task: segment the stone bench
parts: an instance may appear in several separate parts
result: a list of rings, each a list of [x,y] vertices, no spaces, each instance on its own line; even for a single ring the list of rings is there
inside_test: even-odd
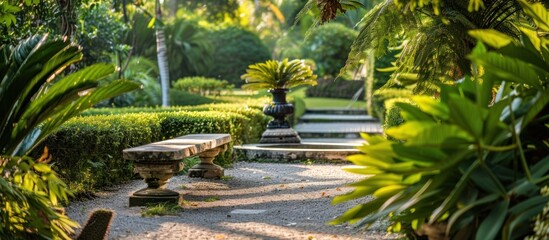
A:
[[[190,177],[214,178],[221,178],[224,173],[223,168],[213,163],[214,158],[221,152],[226,150],[231,138],[230,134],[191,134],[172,139],[153,143],[123,150],[123,158],[134,162],[134,171],[140,174],[144,179],[147,184],[147,188],[142,189],[134,193],[130,198],[129,203],[130,207],[135,206],[141,206],[152,203],[168,202],[179,203],[180,198],[179,193],[166,189],[166,184],[173,175],[183,169],[182,159],[198,155],[200,159],[200,163],[190,169],[189,174]]]

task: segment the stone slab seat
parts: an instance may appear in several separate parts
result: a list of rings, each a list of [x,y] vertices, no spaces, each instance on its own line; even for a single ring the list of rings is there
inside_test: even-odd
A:
[[[221,152],[226,150],[231,138],[230,134],[191,134],[171,139],[152,143],[123,150],[123,158],[134,162],[134,171],[139,173],[144,179],[147,184],[147,188],[142,189],[134,193],[130,198],[130,206],[141,206],[153,203],[168,202],[179,203],[180,198],[179,193],[166,189],[166,184],[172,176],[183,169],[182,159],[198,155],[201,161],[189,170],[189,177],[216,178],[221,178],[224,174],[223,168],[213,163],[214,158]]]

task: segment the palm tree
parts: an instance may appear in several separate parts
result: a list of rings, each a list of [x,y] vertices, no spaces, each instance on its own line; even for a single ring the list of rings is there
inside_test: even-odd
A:
[[[157,54],[157,58],[159,69],[161,86],[162,98],[162,106],[169,106],[169,93],[170,83],[168,61],[167,48],[162,20],[162,16],[161,5],[160,0],[155,0],[155,22],[156,36]]]

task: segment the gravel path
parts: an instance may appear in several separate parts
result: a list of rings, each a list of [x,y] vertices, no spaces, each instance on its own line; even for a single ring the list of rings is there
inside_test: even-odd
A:
[[[140,207],[128,208],[128,197],[135,191],[146,186],[142,181],[133,181],[121,186],[116,191],[100,192],[98,198],[92,200],[72,203],[66,210],[69,216],[77,221],[82,225],[92,210],[96,208],[108,208],[116,211],[116,216],[111,227],[109,239],[324,239],[392,239],[396,236],[385,235],[383,224],[377,223],[368,230],[362,230],[346,225],[330,226],[325,224],[357,203],[356,201],[335,206],[330,204],[333,197],[349,191],[344,185],[357,180],[360,176],[347,173],[341,170],[342,164],[317,164],[313,165],[260,163],[236,163],[233,168],[225,170],[226,180],[213,180],[195,179],[184,176],[175,176],[169,184],[169,188],[180,192],[185,200],[183,210],[176,216],[142,217]],[[204,201],[211,198],[219,200],[211,202]]]

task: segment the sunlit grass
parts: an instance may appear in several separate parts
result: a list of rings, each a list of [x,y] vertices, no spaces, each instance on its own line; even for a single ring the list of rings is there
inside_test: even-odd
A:
[[[177,215],[181,212],[182,208],[182,207],[176,204],[170,203],[161,203],[159,204],[152,205],[145,207],[147,208],[142,209],[141,214],[144,217],[156,216],[173,215]]]

